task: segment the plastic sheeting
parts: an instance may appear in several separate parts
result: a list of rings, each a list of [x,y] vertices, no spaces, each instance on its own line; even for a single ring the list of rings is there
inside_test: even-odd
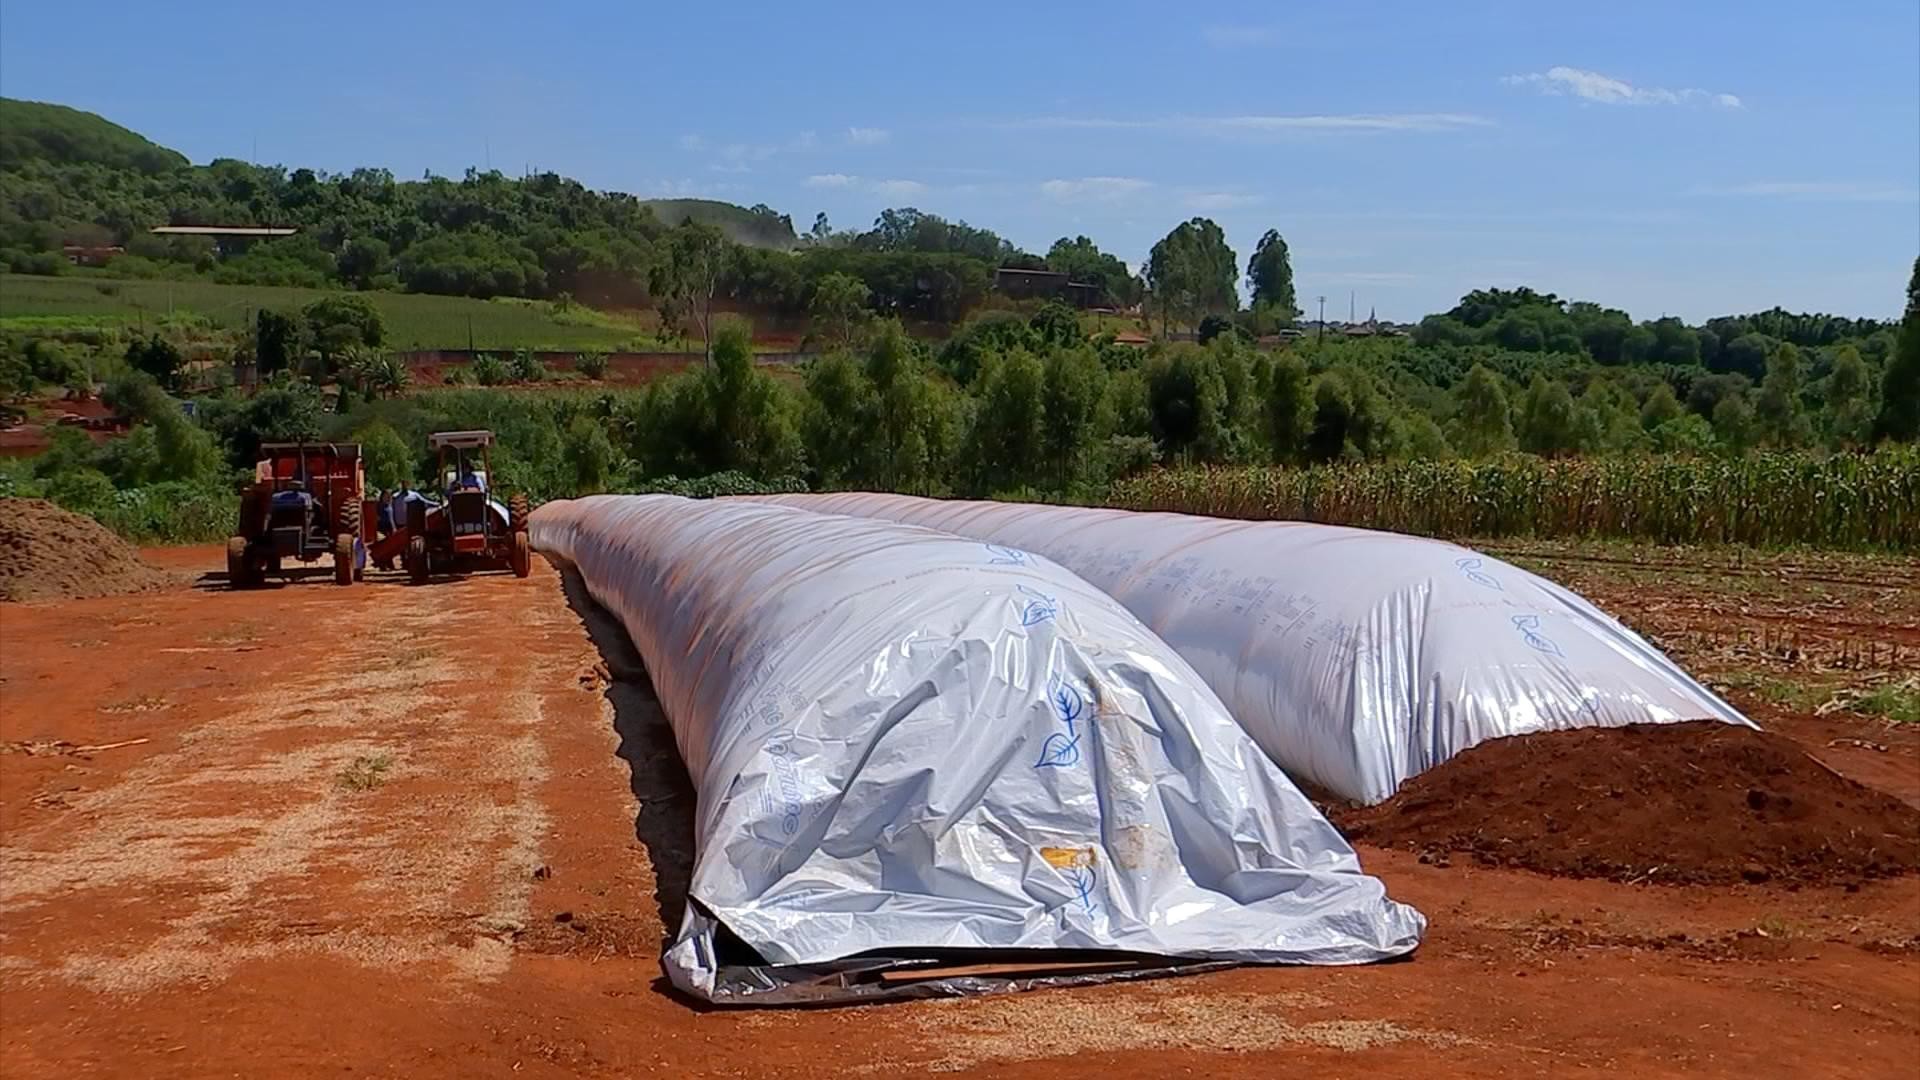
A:
[[[677,987],[717,1002],[750,1003],[955,992],[1031,984],[965,976],[900,983],[902,972],[960,957],[1148,959],[1143,970],[1236,962],[1357,963],[1401,955],[1415,948],[1425,920],[1362,873],[1347,843],[1238,727],[1186,663],[1108,596],[1046,560],[914,527],[737,502],[698,502],[671,496],[598,496],[544,505],[530,517],[534,547],[576,567],[591,595],[623,622],[647,667],[699,796],[688,915],[663,962]]]
[[[1752,726],[1739,712],[1683,672],[1656,649],[1580,596],[1514,566],[1452,543],[1377,531],[1305,523],[1226,520],[1177,514],[851,493],[753,497],[754,501],[916,524],[1004,546],[1010,559],[1028,551],[1049,557],[1115,597],[1190,662],[1265,750],[1292,775],[1346,799],[1370,804],[1388,798],[1404,781],[1487,739],[1569,728],[1710,719]]]

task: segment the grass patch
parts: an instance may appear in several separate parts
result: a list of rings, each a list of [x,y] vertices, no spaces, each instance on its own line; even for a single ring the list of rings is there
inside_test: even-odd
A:
[[[245,330],[257,310],[302,307],[341,290],[226,284],[189,280],[118,280],[87,276],[44,277],[12,274],[0,294],[0,330],[154,326],[169,313],[192,312],[227,330]],[[466,348],[470,342],[479,349],[613,349],[640,342],[652,346],[655,337],[638,321],[576,305],[561,309],[545,301],[496,300],[373,291],[362,293],[381,313],[392,348]]]
[[[1920,680],[1911,678],[1899,683],[1885,683],[1867,690],[1851,705],[1854,711],[1880,717],[1890,722],[1905,724],[1920,724]]]
[[[340,772],[336,779],[339,786],[350,791],[370,791],[385,783],[387,773],[391,770],[393,763],[390,755],[382,754],[358,756]]]

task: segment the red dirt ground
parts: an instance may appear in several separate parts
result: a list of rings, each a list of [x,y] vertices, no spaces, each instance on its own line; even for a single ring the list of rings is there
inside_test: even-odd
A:
[[[993,1076],[1524,1076],[1598,1069],[1633,1075],[1910,1077],[1920,1054],[1920,875],[1839,888],[1644,886],[1559,878],[1362,847],[1363,862],[1432,920],[1426,945],[1409,962],[1345,969],[1252,969],[1133,985],[843,1009],[729,1012],[701,1010],[661,989],[657,949],[683,903],[692,799],[648,689],[601,615],[572,608],[558,575],[542,564],[528,581],[493,575],[414,589],[382,574],[347,590],[323,581],[235,594],[212,578],[173,592],[0,607],[0,1047],[0,1075],[169,1077],[310,1075],[690,1077]],[[1879,727],[1838,715],[1769,723],[1808,746],[1841,730],[1883,744]],[[222,555],[213,547],[147,553],[174,569],[214,569]]]

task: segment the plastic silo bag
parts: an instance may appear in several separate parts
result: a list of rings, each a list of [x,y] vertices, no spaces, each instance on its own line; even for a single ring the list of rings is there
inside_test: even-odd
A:
[[[918,528],[739,502],[700,502],[669,496],[601,496],[544,505],[530,518],[534,547],[574,566],[594,598],[624,623],[647,667],[698,794],[695,859],[687,916],[663,963],[676,986],[716,1002],[751,1003],[969,991],[1221,963],[1353,964],[1401,955],[1415,948],[1425,921],[1361,872],[1347,843],[1250,740],[1187,665],[1109,597],[1047,561]],[[998,980],[965,973],[914,981],[915,970],[984,958],[999,964],[1108,961],[1113,967]]]
[[[1705,719],[1752,726],[1738,711],[1690,677],[1650,644],[1572,592],[1519,568],[1452,543],[1371,530],[1296,522],[1226,520],[1178,514],[851,493],[752,497],[756,501],[921,525],[1004,546],[1011,559],[1026,551],[1046,556],[1114,596],[1192,664],[1259,744],[1294,777],[1361,804],[1385,800],[1403,782],[1483,740],[1550,730]]]

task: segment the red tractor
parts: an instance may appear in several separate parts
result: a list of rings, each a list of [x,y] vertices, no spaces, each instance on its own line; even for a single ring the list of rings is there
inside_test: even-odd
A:
[[[263,443],[253,485],[242,492],[238,525],[226,548],[229,581],[235,588],[261,584],[269,574],[280,575],[286,558],[309,562],[331,555],[336,583],[349,586],[364,571],[373,526],[366,501],[361,449],[358,444],[314,443]]]
[[[429,447],[437,453],[437,475],[445,500],[439,504],[417,494],[393,506],[395,530],[373,552],[377,561],[402,555],[410,580],[425,583],[433,573],[477,569],[507,569],[523,579],[531,570],[531,550],[527,530],[528,499],[516,493],[503,504],[492,497],[492,474],[489,450],[494,438],[490,430],[438,432],[429,436]]]

